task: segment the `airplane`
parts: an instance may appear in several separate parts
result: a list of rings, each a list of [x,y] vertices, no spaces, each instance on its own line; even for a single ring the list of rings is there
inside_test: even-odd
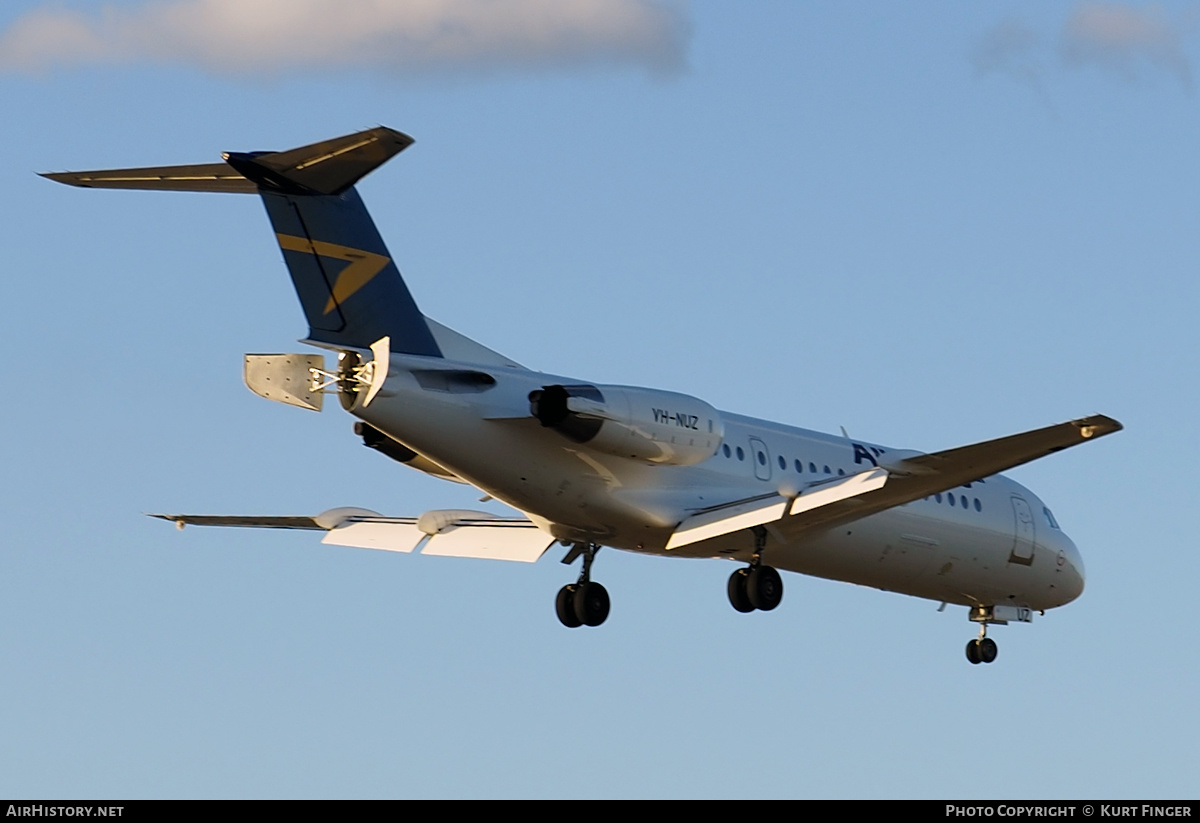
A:
[[[246,354],[243,379],[253,392],[274,401],[320,412],[324,394],[335,394],[365,445],[417,471],[473,486],[521,514],[509,517],[473,510],[434,510],[415,517],[392,517],[356,507],[333,508],[315,516],[152,515],[177,524],[323,531],[323,544],[410,553],[534,562],[556,544],[568,548],[562,563],[581,562],[577,580],[562,587],[554,600],[558,618],[567,628],[602,625],[610,611],[609,594],[591,575],[599,548],[686,558],[724,558],[740,564],[728,579],[727,598],[737,612],[772,611],[782,602],[781,569],[966,607],[979,632],[965,648],[970,663],[993,663],[998,653],[987,626],[1022,621],[1075,600],[1084,589],[1085,571],[1079,551],[1040,498],[999,472],[1122,429],[1118,420],[1098,415],[935,453],[898,449],[720,411],[697,397],[657,389],[611,385],[533,371],[422,314],[356,190],[355,183],[415,141],[383,126],[281,152],[224,153],[219,163],[44,174],[49,179],[80,187],[259,194],[309,325],[304,344],[336,354],[336,366],[327,369],[325,354]]]

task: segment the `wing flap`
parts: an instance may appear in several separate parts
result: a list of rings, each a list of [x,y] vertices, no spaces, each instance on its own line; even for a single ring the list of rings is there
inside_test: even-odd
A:
[[[790,500],[777,494],[768,497],[735,502],[729,505],[699,513],[688,518],[679,525],[666,544],[666,550],[670,551],[687,545],[777,520],[784,515]]]
[[[337,526],[327,531],[321,542],[328,545],[410,553],[428,536],[417,527],[415,522],[375,521],[350,521]]]
[[[508,521],[504,522],[464,523],[450,526],[431,538],[421,552],[425,555],[501,560],[532,563],[539,559],[555,540],[530,522]]]
[[[812,484],[794,497],[772,495],[740,501],[698,513],[686,519],[678,526],[666,545],[668,551],[695,543],[779,520],[865,494],[882,487],[888,480],[888,472],[880,467],[848,476]]]

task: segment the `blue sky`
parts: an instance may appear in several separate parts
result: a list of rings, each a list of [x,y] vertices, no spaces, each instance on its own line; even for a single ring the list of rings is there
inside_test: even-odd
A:
[[[332,17],[325,1],[235,4],[221,0],[97,3],[18,0],[0,9],[0,87],[9,370],[0,587],[0,797],[1195,797],[1200,789],[1196,657],[1190,650],[1195,579],[1197,332],[1200,113],[1195,82],[1200,33],[1197,3],[692,3],[433,0]],[[260,400],[241,385],[242,352],[295,350],[306,329],[260,204],[252,197],[73,190],[34,176],[39,171],[214,161],[222,150],[284,149],[381,123],[411,133],[418,143],[359,186],[423,311],[532,367],[591,380],[683,390],[724,409],[922,451],[948,448],[1101,411],[1125,422],[1125,432],[1011,472],[1049,502],[1088,565],[1085,596],[1027,626],[997,627],[997,664],[970,667],[961,648],[975,634],[962,609],[790,574],[779,610],[739,616],[724,599],[729,564],[601,553],[595,571],[615,603],[602,629],[568,632],[553,618],[553,593],[575,575],[549,554],[534,566],[332,549],[306,534],[171,529],[144,511],[307,514],[346,504],[397,514],[478,505],[471,490],[419,475],[361,447],[337,406],[317,415]]]

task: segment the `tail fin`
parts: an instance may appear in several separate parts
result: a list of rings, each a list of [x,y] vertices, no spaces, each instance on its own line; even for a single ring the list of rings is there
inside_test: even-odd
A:
[[[309,325],[309,339],[337,346],[365,349],[382,337],[390,337],[392,351],[438,357],[442,354],[357,192],[352,187],[339,195],[307,195],[260,192]]]
[[[409,136],[381,126],[373,129],[282,152],[225,153],[223,163],[85,172],[54,173],[42,175],[59,182],[82,187],[249,193],[260,193],[310,327],[309,339],[334,346],[364,349],[383,337],[390,337],[392,351],[438,357],[442,354],[353,184],[414,142]]]

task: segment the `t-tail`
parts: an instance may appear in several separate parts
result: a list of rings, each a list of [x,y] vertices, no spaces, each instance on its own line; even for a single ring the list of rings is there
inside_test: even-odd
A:
[[[412,297],[354,185],[357,181],[414,142],[408,135],[383,127],[377,128],[282,152],[224,153],[222,163],[82,172],[51,173],[42,176],[67,184],[84,187],[243,193],[258,193],[263,200],[309,326],[309,340],[337,348],[366,349],[383,338],[389,338],[392,352],[438,357],[443,354],[427,322]]]

